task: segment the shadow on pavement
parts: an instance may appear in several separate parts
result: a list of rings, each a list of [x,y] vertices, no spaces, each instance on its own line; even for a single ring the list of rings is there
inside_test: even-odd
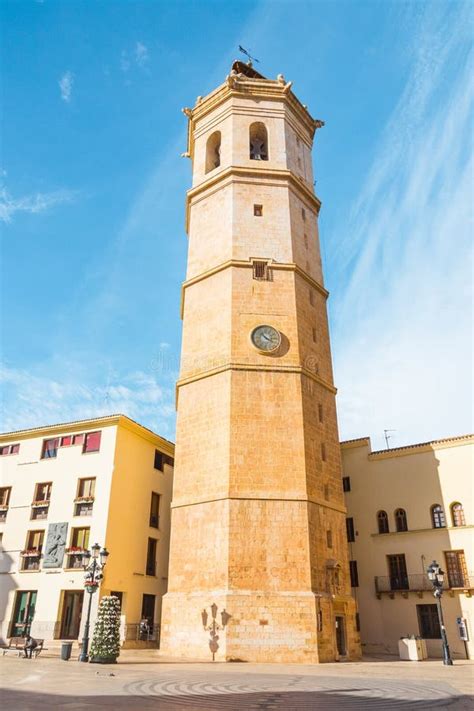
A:
[[[453,711],[473,709],[474,696],[444,696],[438,700],[404,700],[386,696],[376,698],[364,695],[362,689],[355,689],[315,691],[271,692],[173,696],[111,695],[70,696],[12,690],[2,690],[2,704],[4,709],[20,709],[26,711],[61,709],[79,711],[91,709],[151,709],[158,711],[306,711],[357,709],[380,710],[402,709],[406,711],[420,711],[424,709],[449,709]]]

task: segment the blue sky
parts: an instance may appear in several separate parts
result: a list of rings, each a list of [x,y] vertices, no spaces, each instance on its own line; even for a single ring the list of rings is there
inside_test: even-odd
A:
[[[184,194],[190,183],[190,163],[179,156],[186,146],[186,122],[180,110],[223,81],[241,43],[260,59],[259,70],[271,78],[282,72],[314,116],[327,122],[315,141],[314,159],[317,192],[323,203],[320,224],[326,283],[331,292],[330,313],[341,438],[372,435],[374,448],[383,446],[383,428],[394,428],[392,446],[471,431],[471,261],[473,177],[472,164],[472,3],[450,2],[190,1],[176,2],[5,0],[1,3],[3,100],[0,210],[2,249],[2,330],[3,430],[7,430],[121,411],[168,437],[174,438],[174,388],[179,362],[181,323],[179,317],[180,284],[185,272]]]

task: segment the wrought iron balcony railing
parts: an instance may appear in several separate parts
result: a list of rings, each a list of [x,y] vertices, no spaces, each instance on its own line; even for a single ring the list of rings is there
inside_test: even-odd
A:
[[[433,591],[433,586],[427,575],[423,574],[409,574],[411,575],[391,576],[375,576],[375,590],[377,594],[384,593],[414,591],[412,592],[429,591]],[[472,590],[474,589],[474,572],[467,575],[460,574],[445,577],[444,586],[444,590],[459,589],[457,588]]]

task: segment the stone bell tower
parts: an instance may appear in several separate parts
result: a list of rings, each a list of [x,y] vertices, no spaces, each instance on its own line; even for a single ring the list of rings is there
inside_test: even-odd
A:
[[[217,606],[218,637],[216,659],[264,662],[322,662],[342,658],[354,659],[360,655],[354,604],[350,591],[340,456],[326,308],[327,292],[323,285],[317,223],[320,202],[314,193],[311,152],[314,133],[323,123],[313,119],[280,74],[276,80],[265,79],[248,64],[236,62],[224,83],[184,112],[189,120],[188,154],[193,164],[193,184],[187,195],[186,220],[189,242],[187,274],[182,293],[183,336],[181,370],[178,385],[178,413],[168,593],[163,600],[162,653],[210,659],[209,634],[202,626],[212,606]]]

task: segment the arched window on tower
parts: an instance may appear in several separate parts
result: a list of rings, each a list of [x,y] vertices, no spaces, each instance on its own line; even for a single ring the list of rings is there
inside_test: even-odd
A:
[[[408,530],[406,510],[400,508],[395,511],[395,520],[396,528],[397,532],[403,532]]]
[[[451,505],[451,509],[452,521],[454,527],[465,526],[465,518],[462,503],[456,502]]]
[[[206,145],[206,157],[205,172],[207,173],[211,171],[220,166],[221,131],[216,131],[209,136]]]
[[[250,125],[249,132],[249,143],[250,159],[255,160],[268,160],[268,139],[267,130],[264,124],[260,122],[255,122]]]
[[[389,524],[387,512],[383,510],[380,510],[377,515],[378,531],[380,534],[389,533]]]
[[[435,504],[431,507],[431,511],[432,527],[435,528],[446,528],[446,523],[444,511],[440,504]]]

